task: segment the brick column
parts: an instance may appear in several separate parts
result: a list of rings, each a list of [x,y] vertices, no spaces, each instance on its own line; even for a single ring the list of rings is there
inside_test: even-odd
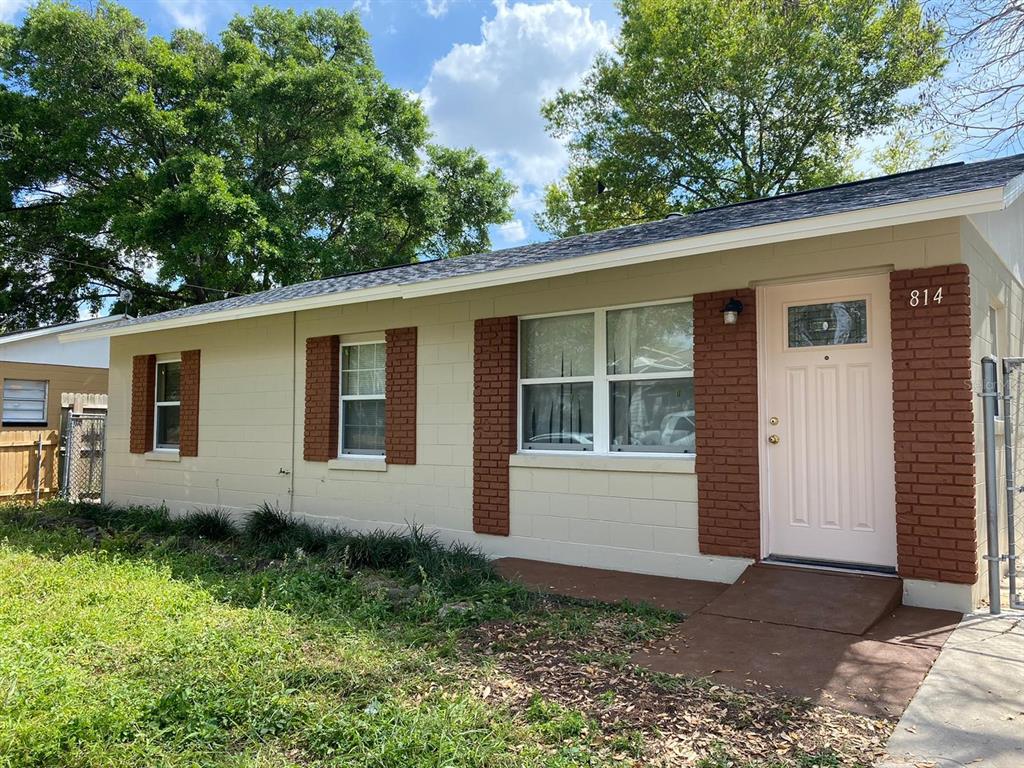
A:
[[[184,457],[193,457],[198,455],[199,421],[200,365],[200,350],[190,350],[181,352],[180,383],[180,419],[179,454]]]
[[[478,319],[475,324],[474,357],[473,516],[474,532],[507,536],[509,532],[509,456],[517,450],[517,368],[518,322],[516,316]]]
[[[138,355],[133,358],[131,396],[130,443],[129,448],[131,453],[140,454],[153,450],[155,413],[156,359],[155,355]]]
[[[417,354],[417,327],[389,329],[385,332],[386,345],[385,454],[389,464],[416,465]]]
[[[976,542],[974,409],[971,379],[971,332],[969,271],[967,265],[956,265],[892,272],[890,278],[891,303],[898,571],[905,578],[971,584],[977,580]],[[941,288],[941,302],[933,298]]]
[[[696,417],[696,468],[698,484],[698,535],[700,551],[705,554],[758,558],[760,554],[760,530],[758,444],[758,373],[755,292],[749,289],[738,289],[694,296],[694,390]],[[745,305],[736,325],[725,325],[721,309],[730,298],[738,299]]]
[[[338,456],[340,365],[340,341],[337,335],[306,338],[306,362],[304,436],[303,458],[307,461],[326,462]]]

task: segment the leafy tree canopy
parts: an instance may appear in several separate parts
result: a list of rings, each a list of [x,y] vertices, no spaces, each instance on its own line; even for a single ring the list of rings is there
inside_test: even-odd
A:
[[[551,134],[568,142],[570,165],[566,179],[546,189],[546,210],[536,218],[541,228],[561,236],[658,218],[673,210],[692,210],[840,182],[851,177],[849,151],[857,138],[878,133],[912,115],[918,108],[900,97],[905,90],[939,75],[945,66],[939,26],[926,20],[917,0],[620,0],[623,25],[615,53],[599,57],[577,91],[562,91],[543,108]]]
[[[20,26],[0,25],[0,325],[7,329],[76,318],[82,304],[97,306],[126,287],[134,291],[133,312],[149,312],[354,270],[405,263],[426,257],[454,257],[489,248],[488,225],[509,220],[512,186],[476,152],[433,145],[420,102],[383,81],[357,14],[320,10],[300,14],[263,7],[233,19],[216,44],[193,31],[179,30],[169,39],[146,36],[143,22],[121,6],[101,0],[92,12],[47,0],[31,9]]]

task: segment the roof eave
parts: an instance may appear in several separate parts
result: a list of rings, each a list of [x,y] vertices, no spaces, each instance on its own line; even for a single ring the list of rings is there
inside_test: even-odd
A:
[[[61,341],[132,335],[204,324],[389,299],[406,299],[471,290],[673,258],[844,233],[861,229],[893,226],[1001,210],[1024,191],[1023,173],[1006,184],[971,192],[861,209],[853,211],[738,229],[524,266],[403,285],[384,286],[269,303],[120,327],[88,329],[66,332],[60,336]]]
[[[84,338],[79,333],[87,333],[88,328],[106,323],[112,323],[124,318],[124,315],[110,317],[92,318],[71,323],[66,323],[50,327],[32,329],[0,337],[0,345],[21,342],[52,335],[57,335],[59,341],[64,342],[71,340],[78,341]],[[73,328],[78,330],[67,330]]]

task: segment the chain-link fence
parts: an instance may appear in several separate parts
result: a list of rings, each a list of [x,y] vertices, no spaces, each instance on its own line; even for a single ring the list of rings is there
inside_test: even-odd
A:
[[[71,501],[97,501],[101,500],[103,481],[105,437],[105,414],[87,413],[69,413],[65,425],[65,450],[62,480],[62,494]]]
[[[1004,433],[1005,512],[1000,521],[1000,538],[1005,537],[1005,556],[1010,605],[1014,608],[1024,608],[1024,596],[1020,593],[1024,587],[1024,487],[1024,358],[1005,358],[1002,362],[1002,395],[1000,402]]]

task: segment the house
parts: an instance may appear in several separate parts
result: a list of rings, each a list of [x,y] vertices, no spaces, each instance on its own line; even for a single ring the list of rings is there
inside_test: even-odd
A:
[[[84,330],[68,338],[112,340],[106,500],[167,505],[173,512],[208,506],[244,511],[266,501],[311,520],[361,529],[413,523],[496,554],[728,583],[757,558],[898,574],[907,604],[968,610],[979,600],[979,561],[985,549],[979,443],[979,359],[987,353],[1021,354],[1024,242],[1024,155],[983,162],[955,164],[739,204],[622,228],[453,260],[425,262],[320,280]]]
[[[0,407],[2,414],[0,433],[40,429],[57,430],[60,426],[62,393],[106,394],[109,358],[107,339],[101,338],[61,342],[60,335],[74,331],[93,328],[111,322],[112,318],[98,318],[67,324],[63,324],[0,335]]]

